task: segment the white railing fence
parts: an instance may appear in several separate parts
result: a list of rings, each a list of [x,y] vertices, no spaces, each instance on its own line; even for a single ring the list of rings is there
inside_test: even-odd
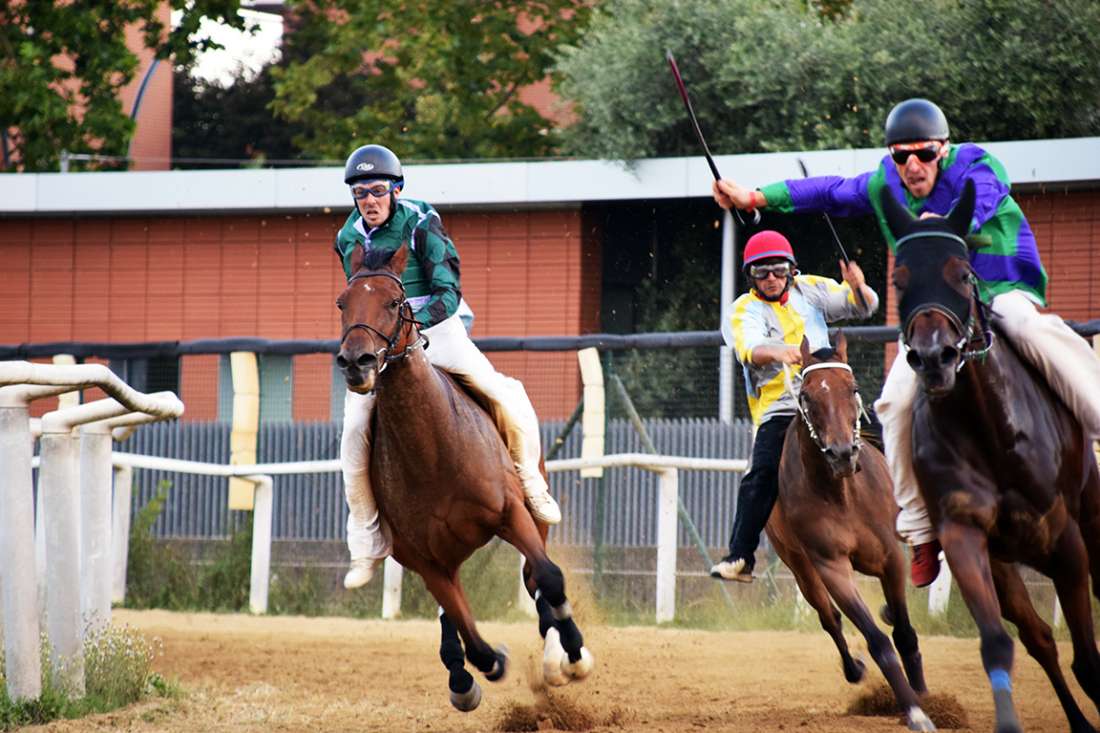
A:
[[[145,394],[132,389],[104,365],[55,365],[0,361],[0,555],[5,561],[2,578],[5,672],[9,697],[16,701],[38,698],[41,693],[39,582],[45,582],[44,606],[48,639],[52,654],[50,671],[55,683],[77,697],[84,694],[83,623],[108,624],[110,617],[110,443],[113,429],[179,416],[185,407],[173,393]],[[34,424],[35,432],[41,431],[39,485],[41,530],[37,533],[45,553],[36,550],[32,476],[33,437],[29,406],[32,400],[98,386],[109,398],[49,412]],[[45,562],[39,565],[35,558],[44,556]]]

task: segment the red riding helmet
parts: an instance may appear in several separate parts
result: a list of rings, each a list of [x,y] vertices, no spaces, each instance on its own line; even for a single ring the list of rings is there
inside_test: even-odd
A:
[[[748,240],[744,252],[742,269],[746,274],[749,266],[753,263],[761,260],[780,257],[789,261],[794,268],[798,265],[790,244],[786,237],[778,232],[771,230],[767,230],[756,233]]]

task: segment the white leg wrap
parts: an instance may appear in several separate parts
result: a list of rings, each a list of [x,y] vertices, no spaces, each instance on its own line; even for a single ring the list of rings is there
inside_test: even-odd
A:
[[[373,395],[362,395],[347,390],[344,405],[344,419],[340,450],[340,456],[346,499],[349,510],[347,525],[347,542],[352,560],[384,558],[392,553],[392,538],[388,527],[379,514],[369,481],[370,431],[370,418],[374,400]]]
[[[473,343],[456,315],[424,331],[430,342],[426,354],[432,364],[448,372],[476,392],[487,397],[492,406],[492,415],[507,445],[528,495],[546,493],[549,489],[538,468],[541,452],[538,419],[523,386],[519,381],[499,373]]]
[[[1090,438],[1100,437],[1100,359],[1088,342],[1072,331],[1058,315],[1040,313],[1033,302],[1022,291],[1011,291],[994,297],[991,307],[998,316],[997,323],[1021,355],[1044,375],[1051,387],[1078,419]]]
[[[912,426],[913,404],[918,386],[918,378],[905,359],[906,348],[899,343],[899,351],[889,371],[880,397],[873,406],[883,429],[884,450],[891,475],[895,500],[900,509],[896,524],[897,531],[912,546],[935,540],[936,536],[919,490],[913,467],[912,454]]]

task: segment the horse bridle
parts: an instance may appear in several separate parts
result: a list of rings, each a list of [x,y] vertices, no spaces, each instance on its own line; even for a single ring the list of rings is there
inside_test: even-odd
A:
[[[968,360],[974,359],[983,360],[992,348],[994,340],[994,334],[989,323],[988,306],[981,300],[976,276],[971,267],[968,279],[971,289],[967,321],[965,325],[954,311],[940,303],[932,302],[923,303],[913,308],[902,327],[902,343],[908,349],[913,325],[917,316],[931,311],[943,315],[961,337],[953,346],[961,355],[955,371],[960,371]],[[964,239],[953,234],[942,232],[915,232],[898,239],[896,247],[909,240],[926,237],[946,238],[957,241],[966,250],[967,245]],[[982,341],[980,348],[966,350],[965,346],[973,342],[975,337],[980,334]]]
[[[374,354],[380,366],[379,375],[388,364],[406,357],[411,349],[422,347],[427,348],[428,340],[419,330],[419,324],[413,316],[411,306],[407,299],[403,282],[397,275],[384,271],[357,272],[348,281],[349,286],[357,280],[373,277],[386,277],[392,279],[400,287],[402,300],[398,313],[398,318],[392,334],[388,336],[369,324],[363,323],[352,323],[343,330],[340,341],[341,345],[352,330],[361,329],[376,335],[386,342],[386,346],[377,350]],[[389,353],[396,347],[403,327],[410,322],[416,330],[417,340],[404,348],[400,353],[394,354]]]
[[[822,453],[826,453],[827,451],[806,411],[801,404],[801,392],[796,394],[794,390],[789,365],[783,364],[785,385],[788,392],[794,400],[796,408],[815,444]],[[853,453],[858,452],[862,445],[860,426],[861,417],[868,418],[860,395],[857,390],[855,394],[857,409],[853,432]],[[805,380],[805,375],[815,370],[832,368],[845,370],[854,375],[851,368],[847,363],[835,361],[812,363],[801,370],[801,377]]]

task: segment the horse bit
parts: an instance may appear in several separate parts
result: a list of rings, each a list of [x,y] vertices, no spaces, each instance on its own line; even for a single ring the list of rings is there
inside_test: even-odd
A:
[[[419,330],[419,324],[412,315],[412,309],[406,297],[403,283],[399,277],[383,270],[354,274],[348,281],[349,285],[357,280],[372,277],[387,277],[395,281],[401,289],[402,300],[399,309],[397,322],[392,334],[388,336],[369,324],[363,323],[354,323],[345,328],[340,339],[341,345],[352,330],[361,329],[374,334],[386,342],[386,346],[379,349],[373,353],[376,359],[381,365],[377,373],[381,374],[390,363],[406,357],[411,349],[418,348],[427,348],[429,341]],[[407,323],[412,323],[416,329],[417,340],[411,344],[407,344],[399,354],[390,354],[399,340],[402,328]]]
[[[789,365],[783,364],[785,386],[788,393],[794,400],[796,408],[815,444],[822,453],[827,452],[811,420],[802,405],[800,392],[796,394],[793,387]],[[861,417],[869,421],[861,396],[857,390],[855,394],[857,409],[853,432],[853,453],[858,452],[862,446],[862,441],[860,429],[860,421]],[[843,362],[831,361],[812,364],[802,369],[801,373],[802,379],[807,374],[815,370],[833,368],[846,370],[854,375],[850,366]]]

